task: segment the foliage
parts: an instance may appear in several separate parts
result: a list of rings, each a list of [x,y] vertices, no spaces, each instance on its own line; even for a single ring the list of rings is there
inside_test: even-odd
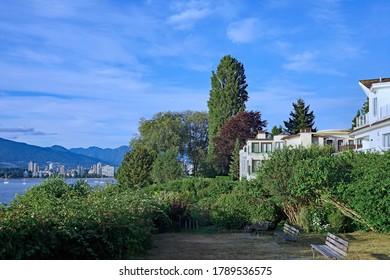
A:
[[[221,227],[225,227],[228,229],[233,229],[242,228],[249,223],[248,209],[248,203],[247,196],[239,196],[232,194],[224,194],[219,197],[213,205],[211,209],[211,217],[212,221],[216,226]]]
[[[380,153],[363,153],[345,152],[336,156],[332,156],[328,147],[311,147],[307,149],[302,148],[278,150],[274,152],[269,160],[265,162],[259,173],[258,179],[270,195],[276,200],[291,223],[296,224],[308,231],[320,232],[325,231],[352,230],[357,228],[375,230],[383,232],[389,232],[390,196],[388,189],[390,182],[388,176],[390,169],[390,152]]]
[[[155,157],[173,148],[178,148],[179,156],[182,158],[188,159],[193,166],[193,175],[200,173],[202,175],[202,162],[207,158],[208,141],[208,114],[205,112],[184,111],[186,112],[160,112],[156,114],[149,120],[141,119],[139,126],[139,135],[132,138],[130,144],[133,149],[141,147],[148,149],[151,155]]]
[[[339,184],[337,189],[333,192],[333,196],[339,201],[347,205],[355,211],[367,225],[376,230],[383,232],[390,232],[390,193],[389,189],[390,183],[390,179],[388,175],[390,172],[390,152],[388,151],[382,154],[378,153],[362,153],[350,154],[348,158],[352,166],[351,177],[350,181]]]
[[[261,119],[261,115],[259,111],[251,111],[249,112],[240,112],[236,115],[227,121],[222,127],[220,131],[219,136],[213,138],[215,159],[214,161],[216,165],[220,170],[222,174],[227,175],[229,170],[229,166],[231,159],[233,150],[237,139],[239,142],[239,146],[241,147],[245,144],[247,140],[256,136],[258,132],[262,130],[267,124],[267,122]]]
[[[184,170],[182,162],[178,158],[178,148],[174,147],[169,149],[166,151],[159,154],[155,160],[152,167],[151,173],[151,177],[154,182],[159,183],[163,183],[174,180],[180,178],[184,176]]]
[[[331,147],[327,146],[322,147],[313,145],[308,148],[305,148],[301,146],[296,148],[291,147],[287,147],[283,149],[278,149],[273,152],[269,160],[265,161],[258,173],[258,179],[267,190],[268,192],[282,203],[283,201],[293,199],[290,196],[294,194],[294,198],[299,197],[299,193],[293,194],[295,190],[291,190],[290,183],[292,179],[293,181],[294,171],[297,171],[296,165],[303,160],[308,160],[323,156],[323,157],[330,156],[332,152]]]
[[[227,54],[226,56],[222,57],[218,66],[216,72],[212,71],[210,97],[208,101],[209,117],[209,151],[212,151],[212,139],[217,136],[224,123],[237,114],[245,110],[245,103],[248,99],[248,94],[246,90],[247,86],[244,66],[236,59]]]
[[[281,134],[283,131],[283,129],[281,125],[279,127],[275,125],[274,125],[271,131],[271,136],[270,134],[271,139],[274,139],[274,136]]]
[[[126,153],[121,165],[115,175],[115,177],[120,185],[133,188],[139,188],[144,187],[151,183],[151,179],[150,174],[152,166],[154,159],[150,152],[144,146],[140,146]]]
[[[290,134],[298,134],[300,131],[300,129],[310,128],[312,131],[316,131],[317,129],[313,127],[314,125],[314,119],[315,117],[313,111],[309,111],[309,105],[306,106],[304,101],[300,98],[299,98],[296,103],[292,104],[294,109],[295,110],[290,112],[290,116],[291,116],[288,121],[284,121],[284,124],[286,128],[286,131]]]
[[[192,173],[191,175],[195,176],[202,173],[205,177],[204,170],[204,165],[201,164],[206,160],[207,156],[208,142],[209,142],[208,135],[208,114],[205,112],[197,112],[187,111],[183,114],[185,125],[186,136],[185,147],[185,153],[188,158],[192,164]]]
[[[238,139],[236,139],[235,145],[232,154],[232,159],[230,163],[229,170],[229,176],[230,176],[232,180],[238,180],[239,178],[240,157],[240,154],[239,154],[241,147]]]
[[[0,178],[22,178],[24,175],[24,169],[16,168],[3,168],[5,169],[0,169]]]
[[[185,138],[185,127],[182,121],[182,114],[175,112],[159,112],[153,116],[151,120],[141,119],[138,130],[139,130],[140,135],[132,139],[130,145],[134,149],[140,147],[144,147],[148,149],[151,154],[155,156],[174,147],[179,147],[179,151],[183,156],[185,141],[182,140]]]
[[[121,189],[111,184],[104,189],[91,191],[89,187],[80,183],[73,185],[68,185],[56,178],[48,181],[27,191],[24,195],[16,198],[7,209],[2,211],[0,218],[0,259],[125,259],[138,258],[150,247],[152,234],[154,229],[153,220],[162,215],[161,211],[149,197],[139,192],[128,189]]]

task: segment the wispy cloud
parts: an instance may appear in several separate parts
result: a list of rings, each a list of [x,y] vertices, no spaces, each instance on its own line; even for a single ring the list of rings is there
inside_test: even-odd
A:
[[[230,40],[235,43],[250,43],[254,41],[261,36],[261,27],[259,19],[255,18],[248,18],[238,21],[234,22],[229,25],[227,29],[227,35]]]
[[[13,127],[5,128],[1,128],[0,126],[0,133],[21,133],[25,135],[33,135],[37,136],[52,135],[57,135],[57,133],[48,133],[40,131],[35,130],[35,128],[25,128],[21,127],[11,128]]]
[[[197,21],[201,20],[207,16],[212,13],[212,11],[208,3],[204,1],[191,1],[185,4],[176,5],[177,13],[174,14],[168,17],[168,23],[171,24],[174,28],[181,29],[191,29]]]
[[[307,51],[291,55],[287,58],[287,62],[284,64],[284,68],[290,70],[298,72],[310,72],[315,73],[330,74],[343,76],[345,74],[341,72],[331,65],[328,65],[327,61],[322,61],[324,55],[317,52],[311,51]]]

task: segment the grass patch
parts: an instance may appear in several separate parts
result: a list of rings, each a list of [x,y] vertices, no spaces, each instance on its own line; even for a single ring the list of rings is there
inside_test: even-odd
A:
[[[310,244],[324,244],[326,234],[300,234],[297,242],[283,242],[275,236],[273,231],[263,232],[258,235],[253,235],[242,233],[235,233],[229,232],[221,233],[215,232],[215,228],[210,227],[208,228],[203,228],[201,232],[171,233],[156,235],[153,247],[144,258],[147,259],[166,259],[197,260],[201,259],[210,260],[226,260],[230,259],[245,260],[269,260],[312,259],[312,253]],[[342,238],[350,242],[347,260],[390,260],[390,235],[370,232],[356,232],[348,234],[337,234]],[[318,253],[316,253],[316,260],[325,259]]]

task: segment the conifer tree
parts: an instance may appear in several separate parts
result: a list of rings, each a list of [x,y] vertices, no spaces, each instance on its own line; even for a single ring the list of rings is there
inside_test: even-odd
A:
[[[278,126],[274,125],[271,131],[271,136],[270,134],[271,139],[275,138],[273,137],[280,134],[283,132],[283,129],[281,125]]]
[[[300,132],[300,129],[309,128],[313,131],[317,131],[317,130],[314,126],[314,121],[315,117],[313,111],[309,111],[309,105],[306,106],[304,101],[300,98],[299,98],[296,103],[292,103],[294,110],[290,112],[290,116],[291,116],[288,121],[284,121],[284,124],[286,128],[286,131],[290,134],[296,134]]]
[[[220,130],[226,121],[227,121],[238,113],[245,110],[245,103],[248,99],[248,94],[246,90],[247,86],[245,73],[243,65],[234,58],[229,55],[226,55],[221,59],[216,71],[217,72],[212,71],[210,97],[208,101],[209,117],[209,152],[212,152],[213,148],[212,139],[219,135]]]

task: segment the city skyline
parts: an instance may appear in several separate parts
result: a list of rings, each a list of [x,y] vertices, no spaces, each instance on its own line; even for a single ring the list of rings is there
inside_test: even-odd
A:
[[[31,177],[48,177],[54,174],[58,174],[63,175],[69,177],[83,177],[87,175],[92,176],[96,175],[102,177],[115,177],[115,167],[107,164],[103,164],[99,161],[88,168],[78,165],[77,168],[72,168],[66,167],[66,165],[62,163],[56,162],[57,163],[51,162],[47,162],[43,170],[41,170],[39,164],[30,160],[27,166],[27,172],[31,172]],[[25,172],[25,178],[29,174]]]
[[[350,127],[352,119],[365,100],[358,85],[359,80],[389,76],[389,20],[390,5],[385,1],[300,0],[260,1],[154,1],[73,1],[58,0],[47,3],[32,0],[4,1],[0,9],[0,70],[2,74],[0,81],[0,137],[46,148],[56,144],[69,148],[97,146],[111,149],[127,144],[137,131],[140,118],[151,118],[156,112],[193,110],[206,112],[209,95],[211,71],[215,71],[222,56],[229,54],[244,64],[247,79],[249,98],[247,110],[260,110],[263,119],[268,121],[267,131],[289,119],[292,103],[301,97],[315,114],[315,126],[319,129],[346,129]]]

